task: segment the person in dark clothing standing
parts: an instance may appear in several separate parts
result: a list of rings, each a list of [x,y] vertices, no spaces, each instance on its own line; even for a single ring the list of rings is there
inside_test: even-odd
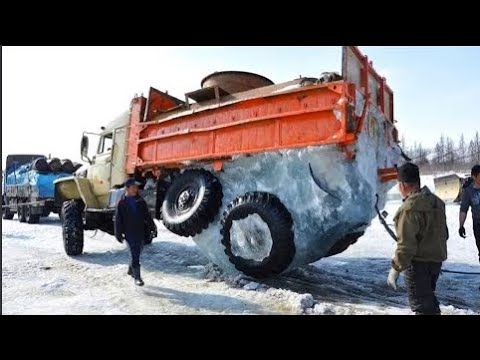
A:
[[[144,283],[141,277],[140,266],[140,257],[145,240],[157,236],[157,231],[156,226],[148,210],[146,202],[139,194],[139,183],[132,179],[128,179],[125,184],[126,188],[126,193],[118,203],[115,215],[115,235],[117,240],[121,243],[126,239],[131,255],[131,260],[127,273],[133,277],[136,285],[143,286]]]
[[[419,168],[414,164],[408,163],[398,168],[398,176],[400,192],[404,198],[402,206],[398,210],[394,218],[397,235],[397,247],[391,263],[391,268],[387,281],[388,285],[395,289],[399,274],[404,272],[410,306],[413,312],[418,315],[440,315],[439,303],[435,295],[436,284],[441,270],[442,264],[447,258],[447,248],[448,230],[446,222],[445,205],[443,201],[432,193],[427,187],[420,188]]]
[[[463,190],[460,209],[459,220],[459,235],[464,238],[466,237],[466,231],[464,226],[467,216],[468,210],[471,206],[472,211],[473,227],[474,236],[476,240],[476,244],[478,251],[479,261],[480,263],[480,165],[475,165],[471,171],[471,177],[473,181],[466,187]]]

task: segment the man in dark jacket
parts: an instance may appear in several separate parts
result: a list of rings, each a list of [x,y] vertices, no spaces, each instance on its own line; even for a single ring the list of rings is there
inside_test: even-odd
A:
[[[125,184],[126,188],[126,193],[118,203],[115,215],[115,235],[117,240],[121,243],[126,239],[131,255],[131,262],[128,269],[128,275],[131,275],[135,280],[135,285],[143,286],[145,282],[141,279],[140,266],[140,256],[144,243],[150,236],[157,237],[157,230],[144,199],[139,194],[139,183],[132,179],[128,179]]]
[[[475,165],[471,171],[471,177],[473,181],[466,187],[463,190],[459,218],[459,235],[464,238],[466,237],[466,232],[464,226],[466,219],[468,210],[471,206],[472,211],[473,227],[474,236],[476,240],[476,244],[478,251],[479,261],[480,263],[480,165]]]
[[[400,192],[404,198],[402,206],[398,210],[394,218],[395,225],[398,239],[395,254],[391,263],[391,269],[387,281],[388,285],[396,289],[396,284],[399,274],[404,271],[405,278],[410,306],[413,312],[418,315],[440,315],[439,303],[435,295],[436,284],[441,270],[442,264],[447,258],[447,248],[448,230],[446,222],[445,205],[443,201],[432,193],[427,187],[420,188],[419,168],[414,164],[408,163],[398,168],[398,175]]]

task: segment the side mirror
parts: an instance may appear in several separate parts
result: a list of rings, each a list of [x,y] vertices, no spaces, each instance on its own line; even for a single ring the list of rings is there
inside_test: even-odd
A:
[[[91,162],[91,161],[88,157],[89,139],[86,135],[83,135],[81,141],[81,156],[82,160],[86,159],[90,164]]]
[[[82,157],[86,157],[88,156],[89,140],[87,136],[85,135],[83,135],[81,141],[81,155]]]

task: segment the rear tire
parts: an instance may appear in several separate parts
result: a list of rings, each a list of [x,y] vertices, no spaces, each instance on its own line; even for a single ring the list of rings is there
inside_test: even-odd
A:
[[[162,207],[162,219],[164,224],[167,229],[176,234],[185,237],[194,236],[201,233],[214,219],[218,212],[221,205],[223,194],[221,185],[217,178],[207,171],[203,170],[186,170],[185,172],[174,178],[172,183],[166,192]]]
[[[12,220],[14,216],[14,212],[13,214],[10,210],[10,208],[2,208],[2,218],[6,220]],[[2,206],[5,205],[5,200],[2,199]]]
[[[32,208],[31,206],[27,206],[24,208],[25,214],[25,219],[28,224],[35,224],[39,223],[40,216],[36,214],[32,214]]]
[[[19,222],[24,223],[26,223],[27,219],[26,220],[25,206],[19,206],[17,207],[18,215]]]
[[[63,217],[62,227],[64,248],[67,255],[72,256],[79,255],[83,252],[84,240],[84,233],[82,213],[83,213],[84,206],[83,202],[76,200],[71,200],[63,203],[62,209]]]
[[[256,278],[263,278],[279,274],[288,268],[292,261],[296,251],[294,241],[293,220],[288,210],[276,196],[265,192],[250,192],[238,197],[229,204],[223,215],[221,234],[222,238],[221,242],[225,247],[224,251],[235,268],[247,275]]]
[[[12,220],[14,216],[14,213],[10,212],[11,211],[7,208],[8,209],[3,209],[2,218],[6,220]]]

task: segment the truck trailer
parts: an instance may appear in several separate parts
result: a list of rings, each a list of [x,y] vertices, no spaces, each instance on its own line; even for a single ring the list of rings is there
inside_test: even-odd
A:
[[[54,181],[64,177],[70,177],[80,164],[75,165],[68,159],[62,161],[58,158],[48,159],[46,156],[37,154],[18,154],[16,155],[8,155],[6,161],[6,168],[2,175],[2,213],[3,219],[12,220],[16,212],[20,222],[25,222],[31,224],[38,223],[41,217],[46,217],[52,212],[61,215],[61,205],[54,202]]]

